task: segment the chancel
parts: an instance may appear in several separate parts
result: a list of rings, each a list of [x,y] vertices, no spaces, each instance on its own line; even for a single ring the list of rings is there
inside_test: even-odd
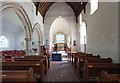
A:
[[[118,26],[119,22],[118,19],[120,8],[119,2],[113,0],[104,2],[105,1],[93,0],[72,1],[58,1],[50,2],[46,0],[40,2],[39,0],[30,0],[26,2],[18,1],[13,1],[9,0],[7,1],[1,1],[0,4],[0,61],[1,63],[0,68],[1,80],[0,78],[1,83],[30,83],[53,82],[93,82],[97,83],[98,82],[102,83],[107,82],[111,82],[120,83],[120,61],[118,45],[119,36],[118,35]]]

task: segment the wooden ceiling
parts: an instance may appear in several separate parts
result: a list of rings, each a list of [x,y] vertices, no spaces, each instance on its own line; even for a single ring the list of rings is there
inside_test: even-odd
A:
[[[34,2],[34,3],[36,7],[36,16],[38,12],[39,11],[43,18],[43,22],[44,20],[44,18],[48,10],[55,2]],[[86,12],[86,8],[85,7],[87,3],[88,2],[66,2],[66,4],[67,4],[72,8],[74,12],[76,17],[76,22],[77,20],[77,18],[83,9],[84,9],[84,14]]]

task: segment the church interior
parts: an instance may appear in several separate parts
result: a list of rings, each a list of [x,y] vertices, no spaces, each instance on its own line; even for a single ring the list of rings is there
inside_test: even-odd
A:
[[[120,64],[119,49],[118,45],[119,45],[118,27],[119,21],[118,22],[119,11],[120,7],[119,2],[109,2],[105,2],[98,0],[92,0],[70,1],[53,1],[55,2],[45,0],[41,1],[37,0],[28,0],[25,2],[20,0],[16,1],[9,0],[7,1],[0,1],[0,69],[0,83],[30,83],[53,82],[80,82],[103,83],[109,82],[120,83]]]

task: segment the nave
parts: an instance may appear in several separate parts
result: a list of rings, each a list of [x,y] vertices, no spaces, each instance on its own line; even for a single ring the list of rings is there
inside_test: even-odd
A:
[[[119,25],[118,19],[119,13],[118,13],[120,5],[116,2],[103,2],[99,2],[99,0],[87,0],[87,2],[72,2],[61,2],[57,1],[53,2],[42,2],[31,0],[27,2],[14,2],[10,0],[7,2],[3,0],[3,3],[0,2],[0,75],[0,82],[5,83],[26,83],[57,82],[62,82],[66,81],[71,82],[81,82],[79,81],[87,82],[102,83],[111,82],[120,83],[120,61],[118,45],[119,41],[118,32],[118,23]]]

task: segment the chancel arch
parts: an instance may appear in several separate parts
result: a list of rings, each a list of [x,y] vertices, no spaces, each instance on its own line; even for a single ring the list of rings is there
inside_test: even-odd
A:
[[[21,5],[15,2],[4,2],[1,4],[0,15],[2,16],[7,13],[10,12],[16,14],[23,25],[23,29],[24,29],[25,36],[24,40],[26,41],[26,48],[25,46],[26,50],[26,55],[30,55],[29,54],[31,51],[31,40],[32,26],[28,16],[25,11],[21,6]]]
[[[70,6],[65,3],[54,3],[49,9],[46,14],[44,20],[44,25],[45,29],[44,27],[45,33],[44,31],[45,38],[44,36],[45,41],[48,40],[48,42],[52,40],[49,39],[51,39],[49,35],[50,33],[51,26],[56,19],[56,18],[60,17],[64,18],[67,22],[70,28],[70,32],[71,44],[71,50],[72,52],[77,51],[77,44],[75,47],[73,43],[75,39],[76,42],[76,30],[77,32],[76,27],[76,18],[74,12]],[[57,27],[56,29],[58,29]]]
[[[68,23],[63,17],[60,16],[54,20],[53,22],[50,29],[50,52],[52,48],[54,48],[54,46],[55,44],[63,43],[63,44],[69,45],[70,41],[68,41],[69,37],[71,36],[71,29]],[[57,36],[59,36],[60,35],[61,38],[59,38],[59,40],[57,40]],[[59,41],[58,43],[57,41]],[[69,47],[69,46],[66,46]],[[62,39],[60,40],[60,39]],[[62,37],[63,36],[63,37]]]

